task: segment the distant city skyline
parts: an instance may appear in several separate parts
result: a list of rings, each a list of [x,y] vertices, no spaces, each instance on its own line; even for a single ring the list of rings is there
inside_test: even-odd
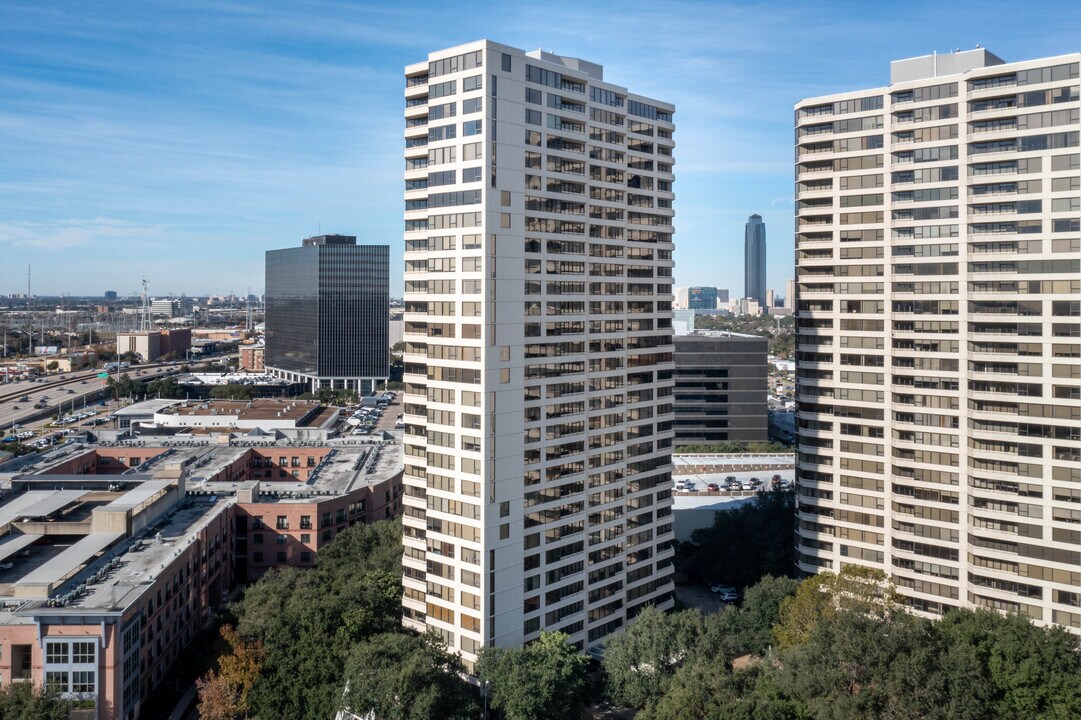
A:
[[[146,276],[155,294],[245,293],[262,287],[263,252],[308,235],[337,232],[392,246],[390,295],[402,295],[401,157],[401,68],[427,50],[487,36],[522,46],[593,59],[622,83],[673,101],[678,109],[675,285],[742,288],[742,223],[755,211],[774,229],[768,255],[767,286],[780,291],[792,273],[791,105],[802,97],[888,83],[883,67],[892,59],[984,45],[1008,60],[1076,51],[1081,30],[1081,5],[1040,2],[991,8],[984,4],[916,2],[894,7],[835,2],[798,5],[665,2],[638,9],[608,1],[587,6],[563,1],[527,7],[507,2],[398,6],[343,2],[146,4],[121,0],[101,8],[70,2],[43,4],[12,0],[0,11],[0,267],[0,295],[25,292],[27,263],[34,265],[34,295],[99,295],[109,288],[128,296]],[[884,32],[890,27],[920,28],[920,33]],[[601,18],[608,33],[593,32]]]

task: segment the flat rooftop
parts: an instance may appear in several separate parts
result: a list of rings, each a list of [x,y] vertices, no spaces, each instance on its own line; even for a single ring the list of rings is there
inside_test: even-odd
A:
[[[158,414],[185,417],[212,417],[216,416],[235,417],[239,421],[278,420],[290,420],[299,423],[315,411],[320,409],[319,403],[315,401],[287,400],[262,398],[248,401],[214,400],[199,402],[186,401],[161,409]]]
[[[308,479],[272,478],[230,481],[213,480],[217,475],[244,457],[253,448],[241,446],[227,447],[207,447],[191,451],[199,455],[187,475],[186,486],[188,491],[201,490],[222,494],[234,493],[247,483],[258,482],[261,502],[266,501],[266,493],[274,493],[280,502],[303,502],[314,496],[333,496],[348,493],[363,487],[383,483],[404,470],[403,448],[399,442],[374,442],[366,444],[308,446],[323,449],[330,449]],[[259,449],[276,455],[305,457],[306,446],[264,446]]]
[[[121,612],[138,599],[180,550],[193,542],[200,531],[233,503],[233,499],[210,496],[189,497],[178,503],[155,523],[126,540],[123,533],[96,533],[48,553],[42,562],[31,562],[32,558],[27,559],[28,571],[13,583],[17,587],[60,584],[50,596],[53,600],[35,599],[23,600],[7,598],[0,612],[0,624],[27,624],[33,622],[33,615],[46,609],[50,615],[85,615],[88,611]]]

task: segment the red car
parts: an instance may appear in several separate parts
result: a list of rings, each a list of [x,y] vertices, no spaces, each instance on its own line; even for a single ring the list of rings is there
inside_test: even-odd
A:
[[[716,483],[712,483],[708,484],[707,489],[710,492],[719,492],[720,488],[718,484]]]

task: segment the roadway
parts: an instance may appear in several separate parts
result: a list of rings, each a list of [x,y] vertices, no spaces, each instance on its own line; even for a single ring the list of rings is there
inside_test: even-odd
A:
[[[97,378],[98,374],[105,371],[100,368],[46,376],[32,381],[27,380],[0,385],[0,434],[8,435],[13,427],[39,425],[37,421],[51,418],[58,409],[66,410],[82,408],[97,402],[104,396],[105,381]],[[152,363],[130,367],[119,372],[139,380],[151,380],[176,372],[182,362]],[[42,400],[47,404],[45,408],[33,407]],[[115,371],[109,374],[116,378]]]

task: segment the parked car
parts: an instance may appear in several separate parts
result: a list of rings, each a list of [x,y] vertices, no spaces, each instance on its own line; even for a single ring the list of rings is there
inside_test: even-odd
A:
[[[741,487],[742,487],[743,490],[753,490],[757,487],[749,481],[743,483]]]
[[[721,594],[720,599],[723,602],[730,603],[734,603],[739,601],[740,597],[737,591],[732,590]]]
[[[782,476],[779,474],[774,474],[771,480],[775,484],[779,483],[782,479]]]
[[[751,485],[756,487],[761,485],[762,481],[758,478],[756,477],[752,477],[749,481]]]
[[[726,593],[733,593],[737,591],[734,587],[722,584],[714,584],[710,586],[710,590],[715,593],[722,595]]]
[[[719,492],[721,487],[716,483],[709,483],[706,489],[710,492]]]
[[[725,481],[724,479],[725,484],[729,484],[738,482],[736,476],[726,476]]]
[[[678,491],[687,491],[693,489],[693,485],[688,481],[684,480],[676,481],[675,488]]]

